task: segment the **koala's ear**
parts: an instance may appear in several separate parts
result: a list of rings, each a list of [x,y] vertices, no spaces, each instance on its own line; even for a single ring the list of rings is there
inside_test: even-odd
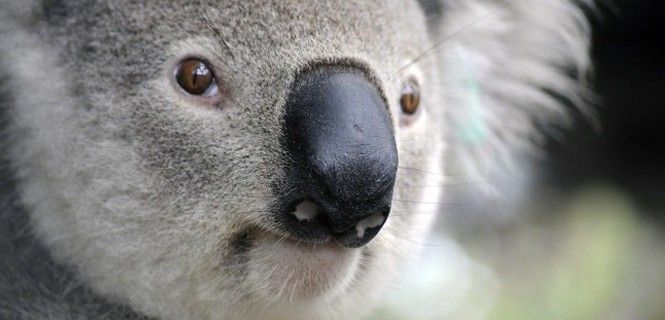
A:
[[[516,181],[525,179],[529,170],[525,163],[526,155],[537,151],[545,136],[569,125],[571,106],[584,110],[588,100],[585,81],[589,67],[590,27],[581,6],[592,5],[582,0],[420,0],[428,18],[432,38],[437,48],[443,80],[440,89],[445,99],[447,136],[451,159],[447,159],[448,172],[462,173],[466,178],[479,183],[484,194],[501,198],[520,191],[518,186],[524,184]]]

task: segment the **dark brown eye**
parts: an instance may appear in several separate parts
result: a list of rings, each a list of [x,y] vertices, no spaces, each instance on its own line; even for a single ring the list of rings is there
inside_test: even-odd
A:
[[[418,109],[420,102],[420,91],[418,86],[416,82],[411,79],[404,84],[402,89],[400,101],[401,109],[404,114],[411,115],[415,114]]]
[[[178,67],[176,71],[176,79],[179,85],[187,92],[193,95],[213,95],[217,92],[216,83],[213,73],[206,63],[197,59],[189,59],[182,62]]]

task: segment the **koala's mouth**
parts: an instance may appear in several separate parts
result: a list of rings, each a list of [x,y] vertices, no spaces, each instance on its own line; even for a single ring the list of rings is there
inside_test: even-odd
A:
[[[252,233],[252,245],[247,250],[249,278],[258,286],[264,289],[268,299],[289,301],[314,299],[325,296],[327,299],[341,292],[349,286],[358,271],[363,248],[359,249],[352,249],[344,247],[333,241],[328,241],[321,243],[308,243],[300,241],[292,237],[283,235],[263,229],[255,229]]]

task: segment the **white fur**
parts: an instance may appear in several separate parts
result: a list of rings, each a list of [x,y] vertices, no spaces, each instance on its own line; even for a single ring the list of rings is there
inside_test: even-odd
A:
[[[460,1],[450,0],[445,2],[450,12],[443,17],[437,36],[446,40],[439,53],[445,69],[442,90],[446,95],[445,100],[456,107],[447,109],[447,139],[449,146],[447,172],[464,173],[464,179],[476,183],[479,191],[492,198],[500,199],[513,190],[520,190],[514,183],[531,173],[520,158],[537,153],[545,135],[553,134],[570,124],[569,112],[563,104],[568,103],[587,112],[588,89],[585,85],[589,64],[589,25],[578,5],[591,5],[588,1],[535,0],[503,1]],[[511,181],[502,182],[503,177],[510,177]]]

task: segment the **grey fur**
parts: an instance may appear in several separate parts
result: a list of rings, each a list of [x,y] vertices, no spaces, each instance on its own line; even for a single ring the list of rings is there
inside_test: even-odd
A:
[[[72,271],[52,260],[48,251],[35,237],[30,228],[27,214],[19,202],[14,177],[4,156],[0,161],[0,251],[2,258],[0,258],[0,319],[28,319],[32,320],[51,319],[148,319],[125,306],[113,304],[91,292],[87,286],[75,277]],[[0,92],[0,127],[7,127],[7,107],[11,102],[9,96],[4,92]],[[2,154],[6,154],[6,148],[0,147]]]
[[[583,75],[587,67],[587,29],[575,3],[559,0],[449,0],[426,6],[427,19],[415,1],[323,1],[294,3],[275,1],[50,1],[1,0],[0,5],[0,72],[5,79],[3,101],[6,182],[2,194],[0,248],[0,317],[34,319],[142,318],[141,314],[161,319],[244,319],[248,318],[329,319],[359,318],[367,314],[419,246],[442,199],[438,186],[447,182],[440,173],[450,165],[445,159],[463,159],[463,169],[474,175],[506,166],[492,163],[500,154],[504,164],[515,163],[515,150],[532,148],[528,142],[538,135],[536,123],[565,119],[562,104],[542,89],[547,89],[574,101],[580,99],[580,86],[567,72]],[[296,72],[314,63],[351,63],[367,69],[390,102],[397,134],[400,162],[392,216],[378,237],[363,249],[359,267],[352,278],[321,288],[322,296],[304,302],[270,289],[274,271],[264,262],[276,258],[260,246],[263,240],[256,228],[273,229],[272,222],[265,212],[274,196],[270,187],[283,179],[280,169],[289,160],[280,148],[282,106]],[[219,109],[202,108],[173,90],[172,69],[177,60],[192,55],[204,57],[212,63],[230,93]],[[402,82],[410,76],[421,82],[424,108],[418,118],[401,122],[397,102]],[[483,140],[464,145],[450,128],[462,128],[477,120],[488,130]],[[479,106],[481,117],[470,122],[466,111]],[[287,291],[307,284],[295,277]],[[468,90],[468,79],[472,79],[476,92]],[[469,99],[478,99],[481,103],[470,108]]]

